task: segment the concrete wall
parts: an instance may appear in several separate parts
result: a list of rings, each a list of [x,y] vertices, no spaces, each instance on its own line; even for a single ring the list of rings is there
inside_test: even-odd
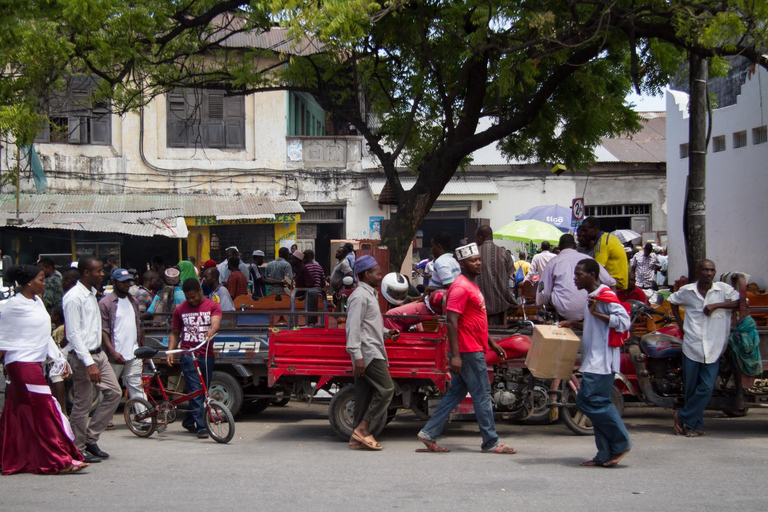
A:
[[[752,280],[762,288],[768,287],[768,266],[765,261],[768,250],[768,239],[765,225],[768,220],[768,143],[754,144],[752,129],[768,124],[768,112],[764,103],[768,98],[768,74],[758,67],[757,73],[745,82],[735,105],[713,110],[712,137],[725,135],[726,151],[714,153],[710,142],[707,158],[706,201],[706,223],[707,257],[715,262],[719,273],[729,271],[742,271],[752,275]],[[670,281],[687,274],[683,229],[685,187],[689,160],[680,158],[680,145],[688,142],[688,94],[672,91],[667,94],[667,180],[669,225]],[[734,150],[732,133],[747,130],[747,146]]]

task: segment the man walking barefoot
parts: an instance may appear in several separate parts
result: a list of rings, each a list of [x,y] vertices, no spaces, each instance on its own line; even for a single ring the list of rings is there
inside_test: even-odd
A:
[[[384,342],[384,338],[396,339],[399,334],[398,330],[384,329],[382,317],[375,288],[380,285],[382,278],[381,270],[373,256],[365,255],[356,260],[355,269],[358,279],[358,286],[349,298],[348,303],[346,328],[347,340],[347,351],[351,356],[354,367],[355,381],[355,414],[353,435],[349,442],[350,449],[368,448],[374,450],[381,450],[382,446],[376,441],[370,431],[371,423],[384,420],[394,393],[394,385],[388,370],[388,362]]]
[[[515,454],[515,449],[500,442],[495,427],[485,353],[486,343],[504,360],[506,355],[503,349],[489,337],[484,297],[473,280],[481,273],[482,263],[477,245],[473,243],[456,249],[456,253],[462,272],[454,281],[449,291],[446,305],[448,324],[448,338],[451,353],[450,366],[452,377],[450,387],[430,419],[418,435],[419,440],[428,448],[416,451],[436,452],[446,452],[450,450],[437,445],[437,438],[442,432],[453,409],[470,393],[482,439],[481,450],[486,453]]]

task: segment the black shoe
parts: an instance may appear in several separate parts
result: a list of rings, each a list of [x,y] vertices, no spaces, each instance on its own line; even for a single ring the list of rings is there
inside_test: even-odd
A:
[[[101,450],[96,443],[90,444],[86,443],[85,448],[86,446],[86,452],[102,459],[106,459],[109,458],[109,454]]]
[[[199,431],[197,429],[195,426],[183,426],[184,430],[185,429],[189,432],[195,434]]]
[[[101,458],[93,455],[91,455],[86,452],[87,453],[83,454],[84,460],[85,463],[90,464],[96,463],[100,463],[102,460]]]
[[[207,430],[201,430],[197,432],[197,435],[198,439],[206,439],[210,436],[209,435]]]

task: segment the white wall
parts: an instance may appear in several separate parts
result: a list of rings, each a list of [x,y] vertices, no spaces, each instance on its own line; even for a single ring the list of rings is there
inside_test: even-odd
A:
[[[758,67],[756,74],[746,81],[737,100],[737,104],[713,111],[712,136],[725,135],[726,151],[713,153],[711,142],[707,156],[706,199],[706,223],[707,257],[715,262],[718,272],[741,271],[749,273],[762,289],[768,286],[768,239],[766,225],[768,218],[768,143],[753,145],[752,129],[768,124],[768,113],[764,104],[768,99],[768,74]],[[680,158],[680,145],[688,142],[688,94],[670,90],[667,94],[667,163],[668,223],[670,263],[669,276],[670,282],[687,273],[683,229],[685,186],[689,160]],[[733,133],[747,130],[747,146],[736,150],[733,146]]]

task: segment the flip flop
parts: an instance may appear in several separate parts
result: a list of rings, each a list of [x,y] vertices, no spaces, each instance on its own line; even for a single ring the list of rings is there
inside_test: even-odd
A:
[[[500,443],[490,450],[484,451],[484,453],[503,454],[513,454],[517,453],[513,447],[504,445],[503,443]]]
[[[610,460],[604,463],[602,466],[607,468],[612,467],[614,467],[619,464],[620,461],[628,454],[630,450],[626,450],[626,451]]]
[[[693,438],[694,437],[698,437],[702,435],[700,431],[698,430],[690,430],[684,435],[687,437]]]
[[[358,441],[353,438],[351,438],[349,442],[349,449],[354,450],[358,450],[363,449],[366,447],[362,443]]]
[[[679,417],[679,411],[674,411],[673,415],[674,419],[674,430],[676,435],[686,435],[685,427],[682,421]]]
[[[112,423],[111,422],[106,426],[105,430],[116,430],[116,426]]]
[[[363,438],[358,433],[353,433],[353,438],[357,441],[363,444],[366,448],[377,451],[382,450],[382,446],[376,441],[372,435],[368,435],[367,437]]]
[[[72,462],[60,470],[59,470],[58,474],[63,474],[74,473],[84,469],[90,465],[84,462],[76,461],[72,461]]]
[[[603,464],[594,460],[591,460],[580,463],[579,466],[584,467],[596,467],[603,466]]]
[[[427,447],[420,449],[416,449],[415,452],[422,453],[445,453],[450,452],[450,449],[439,446],[436,441],[432,441],[424,439],[419,436],[419,440]]]

